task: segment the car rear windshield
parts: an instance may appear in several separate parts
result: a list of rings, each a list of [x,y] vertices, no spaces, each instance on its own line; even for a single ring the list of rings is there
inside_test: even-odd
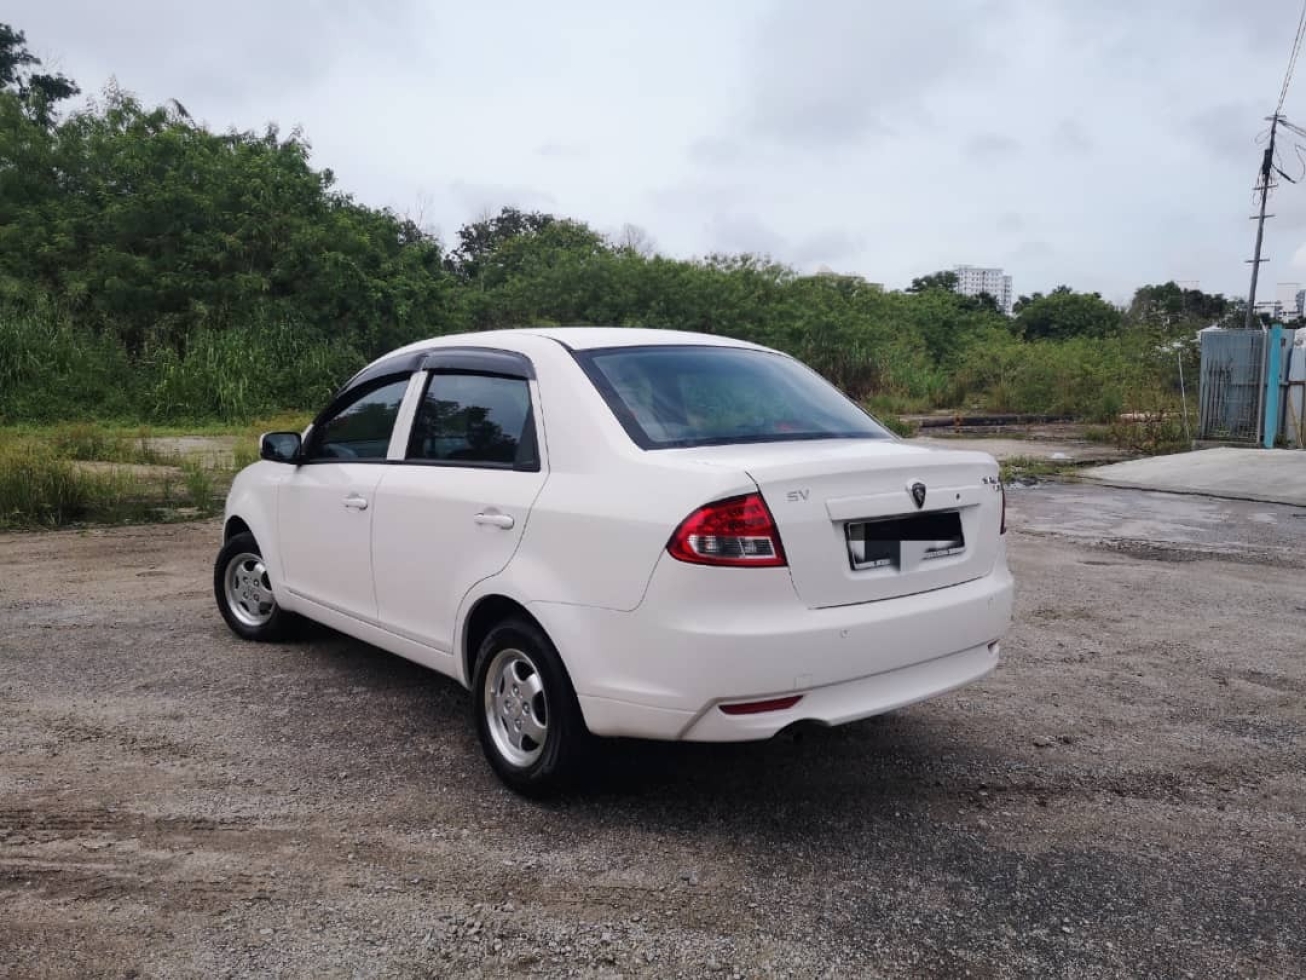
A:
[[[651,449],[801,440],[890,438],[888,432],[845,396],[809,368],[784,355],[747,348],[669,345],[599,349],[577,352],[577,358],[633,440],[644,449]]]

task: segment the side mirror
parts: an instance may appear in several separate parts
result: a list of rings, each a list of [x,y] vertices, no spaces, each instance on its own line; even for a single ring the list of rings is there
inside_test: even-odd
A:
[[[270,432],[262,435],[260,439],[260,458],[269,461],[287,463],[294,463],[298,461],[302,443],[300,434],[295,432]]]

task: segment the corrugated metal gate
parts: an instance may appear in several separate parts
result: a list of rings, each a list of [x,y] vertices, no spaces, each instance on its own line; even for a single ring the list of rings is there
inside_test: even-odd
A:
[[[1200,403],[1198,438],[1204,440],[1237,441],[1256,441],[1259,427],[1257,418],[1265,338],[1260,330],[1211,330],[1201,333],[1201,372],[1199,393]]]

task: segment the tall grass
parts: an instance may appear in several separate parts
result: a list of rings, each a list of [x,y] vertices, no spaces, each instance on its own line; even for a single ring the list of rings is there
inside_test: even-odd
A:
[[[164,425],[246,422],[290,409],[316,410],[344,379],[364,364],[364,356],[340,340],[325,341],[291,320],[266,317],[224,330],[199,328],[186,337],[184,349],[150,343],[134,358],[113,337],[75,328],[50,309],[19,313],[0,309],[0,424],[117,420]],[[763,338],[796,354],[856,396],[864,393],[875,410],[885,415],[936,408],[1072,415],[1106,423],[1124,411],[1139,411],[1170,395],[1175,373],[1173,353],[1158,358],[1155,339],[1136,332],[1115,337],[1026,342],[999,326],[962,334],[935,361],[919,346],[874,326],[843,325],[836,329],[811,329],[799,335]],[[150,461],[133,455],[129,439],[112,450],[123,461]],[[79,458],[104,458],[104,447],[93,447]],[[81,436],[70,430],[66,437],[74,442]]]
[[[364,363],[363,356],[340,341],[320,341],[290,321],[278,320],[251,323],[226,330],[201,330],[192,334],[181,351],[162,345],[150,345],[134,359],[115,338],[75,328],[53,311],[16,312],[0,310],[0,422],[40,423],[115,419],[169,423],[203,421],[242,422],[286,410],[318,408],[338,385]]]
[[[343,343],[313,341],[287,322],[275,322],[226,331],[203,330],[192,335],[183,354],[166,347],[153,350],[143,363],[147,417],[162,420],[217,419],[229,422],[243,421],[291,408],[309,408],[321,406],[342,381],[364,364],[362,356]]]
[[[139,489],[131,475],[122,471],[90,472],[77,466],[75,462],[55,456],[36,442],[0,443],[0,528],[39,526],[58,526],[90,518],[116,520],[126,516],[131,502],[139,498]]]
[[[1175,372],[1174,361],[1158,355],[1152,338],[1140,335],[1031,342],[1023,342],[1001,330],[978,336],[949,356],[943,367],[945,376],[934,400],[939,407],[1037,414],[1072,415],[1088,421],[1110,422],[1123,411],[1141,410],[1167,398]]]
[[[66,320],[48,311],[21,313],[0,311],[0,419],[46,422],[80,418],[131,417],[139,413],[139,376],[121,345],[112,338],[73,328]]]

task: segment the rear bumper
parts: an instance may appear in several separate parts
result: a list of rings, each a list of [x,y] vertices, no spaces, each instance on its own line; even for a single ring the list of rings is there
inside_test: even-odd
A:
[[[558,603],[535,603],[530,608],[553,638],[571,674],[588,728],[597,735],[704,741],[761,740],[798,721],[841,724],[886,711],[968,684],[992,670],[998,659],[997,642],[1011,623],[1012,581],[1002,554],[990,575],[963,584],[916,595],[827,609],[809,609],[798,600],[785,569],[719,569],[685,565],[666,558],[655,573],[641,607],[629,613]],[[718,706],[724,702],[764,699],[802,694],[794,707],[757,714],[727,715]]]
[[[708,704],[696,714],[657,708],[598,697],[579,697],[589,730],[602,735],[622,735],[655,739],[712,742],[767,740],[789,725],[802,721],[836,726],[876,715],[953,690],[983,677],[996,666],[999,656],[998,644],[994,642],[940,658],[859,679],[805,691],[800,701],[789,709],[756,714],[732,716],[720,711],[720,701]]]

